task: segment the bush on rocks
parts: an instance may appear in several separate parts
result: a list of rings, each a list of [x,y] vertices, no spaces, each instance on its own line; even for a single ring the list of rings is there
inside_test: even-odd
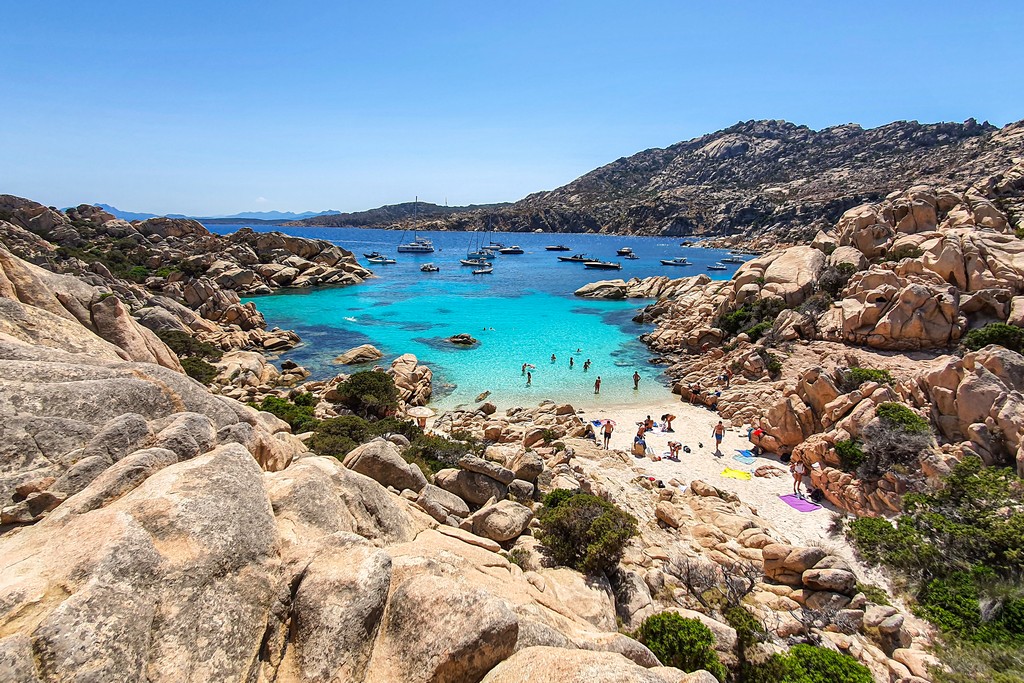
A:
[[[339,402],[363,417],[385,417],[398,406],[398,392],[392,377],[382,372],[368,371],[362,371],[354,374],[338,386],[337,390],[339,398]]]
[[[222,356],[222,351],[218,348],[209,343],[200,341],[187,333],[179,330],[166,330],[155,333],[179,358],[194,357],[210,360],[219,360]]]
[[[209,385],[218,374],[217,368],[199,357],[185,357],[180,359],[181,364],[187,375],[192,378],[205,385]]]
[[[300,433],[314,430],[320,422],[313,416],[314,412],[312,405],[300,405],[294,402],[274,396],[267,396],[259,403],[251,403],[250,405],[259,410],[271,413],[288,423],[294,433]]]
[[[933,445],[934,439],[928,422],[902,403],[880,403],[876,408],[877,419],[869,423],[863,433],[865,458],[858,471],[860,478],[870,480],[878,479],[887,472],[894,471],[899,472],[916,462],[921,453]]]
[[[691,672],[701,669],[708,671],[720,681],[725,681],[727,673],[715,650],[715,640],[712,631],[698,619],[690,619],[673,612],[665,612],[651,616],[644,620],[634,637],[650,649],[664,666],[676,667],[686,672]]]
[[[889,385],[893,384],[894,380],[891,374],[888,370],[883,370],[868,368],[855,367],[850,368],[841,374],[840,383],[840,389],[844,392],[849,392],[858,388],[863,384],[867,382],[876,382],[880,384]]]
[[[595,574],[609,571],[617,565],[626,543],[637,534],[637,520],[613,504],[593,495],[557,489],[545,497],[543,507],[538,516],[540,528],[537,539],[548,548],[556,562],[586,573]]]
[[[744,679],[746,683],[873,683],[873,677],[868,669],[849,656],[827,648],[803,644],[799,644],[791,648],[787,654],[775,654],[763,664],[753,668]]]
[[[854,274],[857,272],[857,268],[851,263],[839,263],[838,265],[826,267],[819,276],[818,287],[821,291],[828,293],[833,298],[837,298],[845,288]]]
[[[341,459],[357,446],[363,443],[374,435],[367,421],[354,415],[337,417],[324,420],[315,427],[313,435],[306,444],[317,454],[331,456]]]
[[[451,439],[433,435],[421,434],[413,438],[409,447],[403,452],[403,456],[407,461],[426,466],[431,472],[436,473],[443,469],[457,467],[459,459],[466,455],[482,456],[484,448],[476,439],[464,434],[453,434]]]
[[[969,331],[962,340],[962,345],[970,351],[976,351],[990,344],[995,344],[1024,355],[1024,328],[999,322],[1000,323],[991,323],[981,328]]]

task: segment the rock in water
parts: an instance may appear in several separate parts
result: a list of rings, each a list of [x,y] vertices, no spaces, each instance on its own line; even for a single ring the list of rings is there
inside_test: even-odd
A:
[[[458,345],[472,346],[478,343],[478,340],[467,333],[462,333],[451,336],[445,340],[451,343]]]
[[[371,344],[365,344],[349,350],[338,356],[334,359],[334,363],[349,365],[366,363],[378,360],[383,357],[383,353]]]

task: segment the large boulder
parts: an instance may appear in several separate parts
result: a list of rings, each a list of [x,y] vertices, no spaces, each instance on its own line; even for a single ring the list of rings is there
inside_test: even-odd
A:
[[[337,356],[334,360],[335,363],[350,365],[355,364],[362,364],[372,362],[380,359],[384,356],[382,352],[372,345],[368,344],[363,345],[353,348]]]
[[[410,489],[418,492],[426,486],[427,482],[421,470],[415,465],[405,461],[394,444],[382,438],[377,438],[356,448],[345,457],[343,463],[345,467],[370,477],[385,486],[392,486],[399,490]]]
[[[453,494],[474,505],[483,505],[492,499],[501,500],[507,496],[509,487],[486,475],[462,469],[444,469],[435,474],[435,485]]]
[[[570,650],[554,647],[536,646],[521,650],[495,667],[482,679],[482,683],[595,683],[665,683],[667,679],[636,664],[620,654],[612,652],[597,652],[585,650]],[[676,681],[690,680],[681,671]]]
[[[510,541],[518,537],[525,531],[533,517],[532,509],[507,499],[490,506],[485,507],[470,516],[467,521],[471,524],[471,531],[475,534],[502,543]]]

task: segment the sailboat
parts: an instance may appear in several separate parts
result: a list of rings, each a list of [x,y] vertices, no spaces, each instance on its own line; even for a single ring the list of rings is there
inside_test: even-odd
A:
[[[411,242],[399,244],[396,249],[400,253],[432,253],[435,251],[431,240],[418,236],[414,226],[414,238]],[[415,222],[418,211],[418,195],[414,204],[414,217],[413,222],[415,227]]]

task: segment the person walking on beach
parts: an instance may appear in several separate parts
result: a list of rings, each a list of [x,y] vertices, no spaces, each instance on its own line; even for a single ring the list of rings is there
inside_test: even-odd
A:
[[[638,390],[639,382],[641,378],[638,372],[636,370],[633,375],[634,387],[634,391]]]
[[[713,433],[716,443],[716,447],[715,454],[717,455],[721,454],[720,448],[724,434],[725,429],[723,423],[720,419],[715,427]]]
[[[794,495],[801,499],[806,499],[801,488],[803,479],[807,472],[806,466],[803,462],[802,458],[798,455],[791,459],[790,468],[793,478],[793,485]]]
[[[600,394],[601,380],[600,376],[598,376],[595,382],[594,389],[594,393],[596,394]]]
[[[532,384],[532,373],[528,371],[527,372],[526,374],[527,378],[527,386],[531,386]]]
[[[603,427],[603,440],[604,448],[607,449],[609,448],[610,441],[614,428],[614,424],[609,420],[605,420]]]

